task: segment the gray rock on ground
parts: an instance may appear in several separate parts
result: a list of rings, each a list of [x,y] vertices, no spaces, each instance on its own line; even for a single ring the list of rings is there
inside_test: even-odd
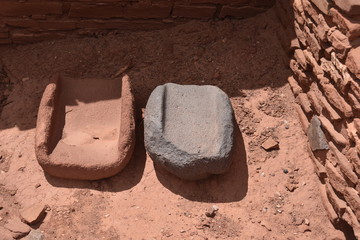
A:
[[[39,230],[31,230],[31,232],[23,239],[26,240],[44,240],[45,238],[43,233]]]
[[[180,178],[188,180],[195,180],[205,178],[212,174],[221,174],[225,172],[229,169],[231,162],[230,154],[233,148],[234,120],[232,107],[228,96],[221,90],[214,86],[181,85],[169,83],[157,87],[152,93],[147,103],[144,122],[145,133],[144,134],[145,146],[148,153],[154,162]]]
[[[311,120],[310,124],[307,131],[307,134],[309,141],[310,146],[312,151],[321,150],[325,150],[329,149],[329,145],[328,144],[324,133],[321,128],[321,123],[317,116],[315,115]]]

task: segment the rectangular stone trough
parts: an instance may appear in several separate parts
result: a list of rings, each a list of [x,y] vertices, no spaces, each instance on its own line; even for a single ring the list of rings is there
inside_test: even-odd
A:
[[[135,141],[134,100],[131,90],[128,75],[120,79],[73,79],[58,77],[46,87],[40,104],[37,121],[35,150],[37,159],[44,171],[51,175],[63,178],[93,180],[113,176],[123,169],[131,157]]]

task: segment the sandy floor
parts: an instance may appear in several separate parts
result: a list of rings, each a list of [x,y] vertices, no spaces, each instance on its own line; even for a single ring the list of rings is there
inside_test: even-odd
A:
[[[3,199],[0,226],[4,225],[9,218],[19,215],[19,210],[34,203],[45,202],[51,208],[42,224],[35,227],[42,231],[47,239],[329,239],[345,239],[342,233],[335,230],[327,218],[319,196],[318,183],[311,160],[306,150],[306,140],[293,109],[294,101],[286,80],[291,72],[285,68],[281,55],[281,48],[275,36],[276,22],[272,11],[243,21],[203,22],[191,22],[160,31],[112,34],[95,38],[77,38],[12,47],[1,48],[0,56],[6,71],[0,77],[12,79],[13,87],[1,114],[0,130],[0,195]],[[37,109],[42,93],[52,74],[59,72],[66,76],[75,78],[110,78],[126,65],[133,84],[139,111],[137,123],[137,143],[133,157],[123,172],[111,178],[98,181],[68,181],[45,175],[35,158],[34,149],[34,138]],[[155,167],[145,152],[143,144],[143,127],[140,109],[144,107],[149,94],[156,86],[167,82],[173,82],[185,84],[210,84],[219,86],[230,96],[239,128],[236,135],[236,153],[238,157],[227,174],[195,182],[185,182]],[[269,136],[279,141],[280,149],[268,152],[259,147]],[[205,211],[215,205],[220,209],[214,218],[205,217]]]

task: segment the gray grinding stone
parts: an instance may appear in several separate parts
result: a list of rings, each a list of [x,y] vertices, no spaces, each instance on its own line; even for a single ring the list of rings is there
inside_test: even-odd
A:
[[[317,116],[315,115],[311,120],[310,124],[307,131],[307,134],[309,141],[310,146],[312,151],[323,150],[328,150],[329,148],[325,135],[321,128],[321,123]]]
[[[229,169],[231,162],[230,155],[233,148],[234,120],[232,107],[228,96],[221,90],[214,86],[181,85],[169,83],[157,87],[152,93],[147,102],[144,123],[144,137],[146,150],[154,162],[180,178],[188,180],[196,180],[205,178],[212,174],[221,174],[225,172]]]

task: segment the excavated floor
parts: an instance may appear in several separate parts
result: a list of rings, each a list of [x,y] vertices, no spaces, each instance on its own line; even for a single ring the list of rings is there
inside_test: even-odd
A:
[[[25,45],[0,48],[0,56],[13,87],[1,114],[0,130],[0,202],[3,207],[0,213],[2,227],[11,217],[17,217],[19,210],[34,203],[43,202],[50,206],[43,223],[37,226],[47,239],[304,239],[344,239],[344,235],[333,228],[325,213],[318,188],[318,181],[306,148],[307,140],[302,131],[293,108],[294,104],[293,96],[287,84],[287,77],[291,75],[275,33],[279,23],[271,10],[264,14],[244,20],[229,20],[214,22],[200,22],[194,21],[168,29],[158,31],[109,34],[92,38],[76,38]],[[133,80],[134,91],[138,112],[136,145],[133,156],[126,168],[116,176],[98,181],[79,181],[63,180],[46,175],[36,161],[34,149],[35,125],[41,96],[52,75],[58,71],[71,78],[110,78],[123,69]],[[169,82],[202,85],[217,85],[230,97],[236,120],[235,143],[242,147],[235,153],[245,157],[235,162],[226,174],[194,182],[183,181],[154,166],[150,158],[146,155],[143,143],[143,122],[140,109],[144,108],[151,91],[157,86]],[[261,146],[269,137],[279,142],[279,149],[267,152]],[[205,212],[215,204],[219,209],[214,218],[207,217]],[[110,127],[105,132],[112,132]],[[75,113],[69,112],[68,117]],[[90,104],[96,103],[91,99]]]

